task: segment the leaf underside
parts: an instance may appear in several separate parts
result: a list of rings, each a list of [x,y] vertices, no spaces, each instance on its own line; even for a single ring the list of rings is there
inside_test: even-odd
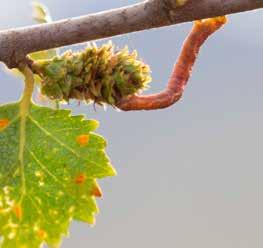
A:
[[[94,197],[100,195],[99,187],[96,183],[96,179],[115,175],[115,171],[111,165],[104,151],[106,143],[102,137],[92,132],[97,128],[98,124],[95,120],[84,120],[83,116],[70,116],[70,110],[55,110],[31,104],[29,113],[26,118],[25,143],[21,148],[21,137],[20,132],[21,118],[19,110],[19,103],[0,106],[0,235],[2,236],[1,247],[15,248],[38,248],[45,242],[51,247],[59,246],[62,236],[68,234],[69,225],[72,219],[93,224],[98,210]],[[19,152],[23,149],[23,160],[19,159]]]

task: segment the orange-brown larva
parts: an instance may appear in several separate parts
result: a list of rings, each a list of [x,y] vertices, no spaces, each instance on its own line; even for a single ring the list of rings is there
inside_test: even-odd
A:
[[[184,91],[186,85],[189,79],[191,74],[192,68],[195,62],[199,51],[201,47],[209,36],[211,35],[220,28],[227,22],[227,18],[224,16],[220,16],[222,17],[218,17],[200,20],[195,22],[192,30],[185,41],[180,55],[177,62],[174,67],[167,85],[165,89],[159,93],[150,95],[131,95],[127,97],[122,99],[117,105],[118,108],[125,111],[136,110],[152,110],[166,108],[170,106],[176,102],[180,99]]]

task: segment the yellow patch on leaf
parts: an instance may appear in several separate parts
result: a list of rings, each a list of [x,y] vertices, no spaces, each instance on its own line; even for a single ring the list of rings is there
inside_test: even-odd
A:
[[[88,144],[89,142],[89,135],[86,135],[82,134],[84,135],[79,135],[76,139],[77,143],[81,146],[84,146]]]

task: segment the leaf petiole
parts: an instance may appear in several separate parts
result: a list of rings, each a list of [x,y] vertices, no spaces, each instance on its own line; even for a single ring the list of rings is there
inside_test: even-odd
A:
[[[24,90],[22,98],[20,102],[20,134],[19,149],[19,153],[18,158],[20,167],[21,179],[21,190],[22,192],[20,201],[22,201],[24,196],[26,192],[26,187],[24,171],[24,154],[26,139],[26,120],[29,112],[31,101],[32,96],[34,88],[34,75],[30,68],[26,65],[27,66],[22,65],[19,69],[23,74],[25,78],[25,83]]]

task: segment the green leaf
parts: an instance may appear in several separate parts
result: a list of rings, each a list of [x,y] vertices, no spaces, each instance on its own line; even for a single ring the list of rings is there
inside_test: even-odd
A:
[[[41,3],[36,1],[34,1],[33,3],[32,1],[33,11],[33,18],[39,23],[48,23],[52,21],[52,19],[49,13],[49,11],[47,7]]]
[[[83,116],[71,116],[69,110],[55,110],[31,104],[28,115],[23,119],[19,110],[20,103],[0,106],[0,234],[2,238],[1,248],[38,248],[45,242],[51,247],[59,246],[62,236],[68,234],[68,230],[71,220],[76,220],[94,224],[95,216],[98,212],[95,197],[101,195],[96,179],[116,175],[115,171],[111,165],[104,151],[106,143],[102,137],[92,132],[99,126],[95,120],[84,120]],[[21,127],[24,119],[25,127]]]

